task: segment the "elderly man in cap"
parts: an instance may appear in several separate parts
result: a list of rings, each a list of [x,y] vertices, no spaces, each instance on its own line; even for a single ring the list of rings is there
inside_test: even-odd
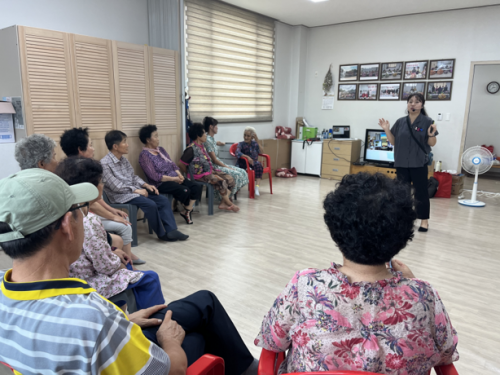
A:
[[[24,375],[44,373],[129,374],[184,374],[187,367],[187,358],[181,346],[184,338],[184,330],[171,319],[172,311],[167,312],[156,334],[159,347],[146,338],[140,328],[160,324],[156,318],[153,323],[149,316],[165,306],[158,306],[131,314],[129,321],[123,312],[113,304],[102,297],[83,280],[69,278],[69,266],[80,257],[84,238],[83,218],[88,212],[89,203],[98,198],[98,189],[88,182],[69,186],[53,173],[38,168],[24,170],[0,181],[0,246],[13,261],[12,269],[0,272],[0,360]]]

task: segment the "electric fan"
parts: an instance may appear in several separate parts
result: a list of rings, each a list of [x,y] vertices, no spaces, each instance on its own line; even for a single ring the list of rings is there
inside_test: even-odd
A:
[[[485,203],[477,200],[478,175],[487,172],[491,168],[493,160],[493,155],[489,150],[480,146],[474,146],[465,151],[462,156],[462,166],[465,171],[476,176],[475,177],[471,198],[470,200],[464,199],[457,201],[462,205],[474,207],[484,207]]]

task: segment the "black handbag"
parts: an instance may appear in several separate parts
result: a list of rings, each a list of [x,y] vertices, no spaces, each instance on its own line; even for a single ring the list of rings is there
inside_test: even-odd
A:
[[[428,181],[428,190],[429,198],[433,198],[435,195],[437,191],[439,186],[439,182],[436,178],[432,177],[430,177]]]
[[[407,124],[410,134],[415,142],[416,142],[426,156],[426,165],[432,165],[433,159],[433,153],[431,152],[427,153],[426,149],[425,148],[416,138],[413,133],[410,122],[409,116],[408,115],[406,119],[407,123]]]

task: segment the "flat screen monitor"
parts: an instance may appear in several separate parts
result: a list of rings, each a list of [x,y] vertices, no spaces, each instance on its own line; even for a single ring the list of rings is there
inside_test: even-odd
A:
[[[370,162],[388,164],[394,163],[394,146],[390,143],[384,130],[380,129],[366,129],[364,160],[367,162]]]

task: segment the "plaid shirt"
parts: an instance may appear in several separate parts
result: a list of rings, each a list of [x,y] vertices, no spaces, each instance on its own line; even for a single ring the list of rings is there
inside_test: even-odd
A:
[[[103,168],[103,176],[104,190],[111,203],[125,203],[139,196],[139,194],[134,193],[135,190],[142,189],[142,187],[145,183],[141,178],[136,175],[129,161],[124,157],[123,155],[119,161],[111,151],[100,161]]]

